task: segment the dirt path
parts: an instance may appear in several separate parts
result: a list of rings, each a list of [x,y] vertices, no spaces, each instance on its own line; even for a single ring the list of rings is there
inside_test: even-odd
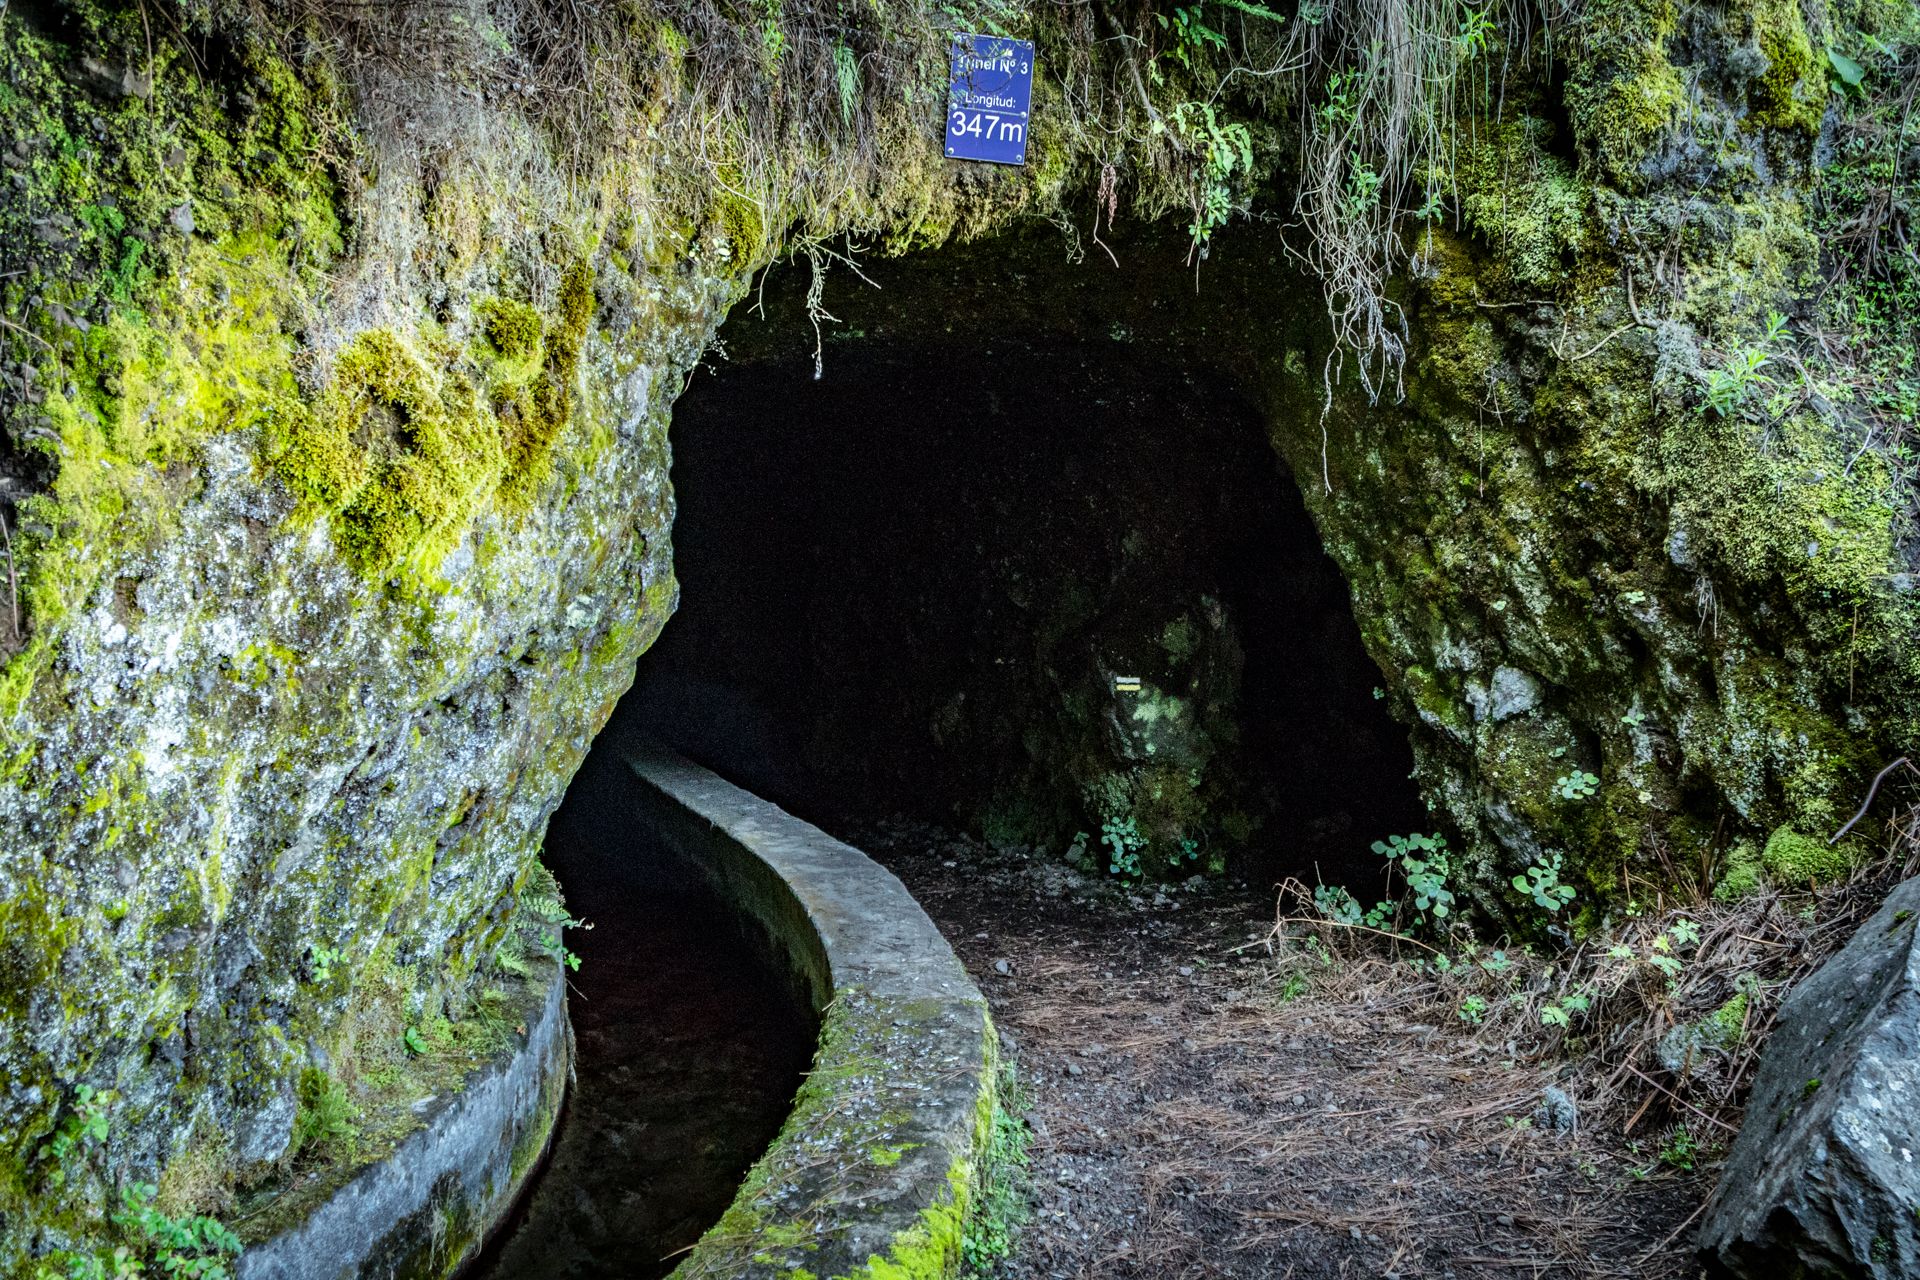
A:
[[[1005,1277],[1667,1277],[1695,1275],[1684,1227],[1712,1184],[1705,1155],[1662,1150],[1659,1132],[1622,1138],[1618,1125],[1557,1128],[1542,1107],[1550,1084],[1580,1100],[1583,1080],[1564,1064],[1518,1061],[1432,1000],[1402,966],[1373,965],[1361,976],[1302,954],[1270,955],[1264,944],[1273,910],[1266,896],[1196,886],[1129,893],[1103,880],[919,825],[898,823],[857,833],[862,846],[895,869],[941,926],[979,981],[1017,1058],[1030,1106],[1033,1215]]]

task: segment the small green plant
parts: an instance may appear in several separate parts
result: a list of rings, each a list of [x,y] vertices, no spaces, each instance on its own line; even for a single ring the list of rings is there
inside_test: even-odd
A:
[[[1772,378],[1760,371],[1770,363],[1770,357],[1758,350],[1737,346],[1729,352],[1725,363],[1704,371],[1705,385],[1705,400],[1699,411],[1703,414],[1710,410],[1719,417],[1731,417],[1744,406],[1755,387],[1771,384]]]
[[[1077,866],[1089,862],[1089,842],[1091,838],[1087,831],[1077,831],[1066,852],[1065,859],[1070,865]]]
[[[324,985],[330,982],[335,966],[341,963],[344,958],[343,953],[337,949],[319,946],[313,946],[310,953],[310,969],[312,980],[315,984]]]
[[[1733,416],[1744,408],[1756,389],[1773,384],[1771,376],[1762,372],[1772,361],[1772,356],[1758,348],[1737,344],[1732,347],[1723,363],[1703,371],[1705,400],[1699,411],[1703,414],[1709,411],[1722,418]],[[1761,341],[1764,346],[1776,346],[1787,338],[1787,320],[1780,312],[1771,312]]]
[[[1193,69],[1194,59],[1209,49],[1223,48],[1226,44],[1226,35],[1206,25],[1201,16],[1203,5],[1195,4],[1173,8],[1170,13],[1155,14],[1159,26],[1172,37],[1172,43],[1165,53],[1189,70]]]
[[[579,956],[564,946],[560,934],[555,930],[545,930],[539,936],[539,942],[550,957],[560,961],[571,971],[576,971],[580,968],[581,960]]]
[[[1569,801],[1582,801],[1590,798],[1597,793],[1599,779],[1595,774],[1577,769],[1558,777],[1554,785],[1554,791],[1561,799]]]
[[[1540,1020],[1545,1026],[1565,1029],[1569,1027],[1574,1017],[1587,1011],[1590,1007],[1590,997],[1582,993],[1568,993],[1557,1001],[1544,1004],[1540,1011]]]
[[[1364,911],[1348,890],[1340,886],[1322,884],[1315,887],[1313,898],[1316,908],[1325,917],[1338,923],[1356,925],[1363,921]]]
[[[1102,843],[1109,847],[1109,873],[1132,879],[1138,878],[1142,871],[1138,852],[1147,843],[1138,831],[1136,821],[1131,817],[1109,817],[1101,823]]]
[[[842,41],[836,41],[832,48],[837,88],[843,121],[850,124],[856,118],[861,95],[862,83],[858,59],[852,49]]]
[[[1575,891],[1572,887],[1561,883],[1560,879],[1563,863],[1562,855],[1556,850],[1544,859],[1529,866],[1524,874],[1513,877],[1511,882],[1514,888],[1529,895],[1537,906],[1549,914],[1555,914],[1574,899]]]
[[[1836,90],[1845,93],[1854,93],[1860,90],[1865,79],[1866,72],[1862,64],[1837,50],[1829,49],[1827,56],[1837,82]]]
[[[1654,937],[1646,960],[1670,981],[1676,980],[1684,970],[1685,962],[1677,952],[1697,944],[1701,936],[1698,924],[1683,917]],[[1618,955],[1626,948],[1616,947],[1610,954]]]
[[[581,963],[580,957],[564,945],[561,933],[562,928],[589,930],[593,927],[587,920],[572,917],[560,896],[557,881],[543,868],[544,875],[527,886],[520,899],[521,911],[535,923],[538,943],[548,956],[561,962],[570,970],[577,971]],[[502,966],[504,971],[515,972],[510,968]],[[496,964],[500,964],[500,957],[496,954]],[[521,969],[524,974],[524,955]]]
[[[1351,70],[1339,70],[1330,75],[1326,90],[1327,98],[1321,105],[1318,113],[1322,125],[1331,130],[1349,125],[1356,119],[1362,83],[1360,72]]]
[[[1488,1002],[1480,995],[1469,995],[1461,1003],[1458,1010],[1458,1015],[1461,1020],[1473,1026],[1478,1026],[1483,1023],[1488,1009]]]
[[[509,933],[495,950],[493,957],[494,966],[501,972],[514,977],[525,977],[530,974],[531,968],[527,961],[522,943],[517,935]]]
[[[1455,899],[1448,886],[1450,859],[1444,835],[1415,833],[1405,836],[1393,835],[1372,844],[1371,849],[1397,866],[1413,898],[1418,920],[1425,924],[1430,913],[1435,919],[1444,919],[1451,912]]]
[[[56,1125],[54,1131],[37,1149],[37,1158],[45,1165],[44,1176],[48,1186],[56,1189],[65,1186],[70,1178],[72,1164],[78,1155],[104,1142],[110,1134],[108,1107],[112,1094],[96,1092],[91,1086],[83,1084],[76,1087],[72,1103]]]
[[[57,1276],[63,1280],[133,1280],[145,1274],[145,1268],[138,1254],[127,1245],[115,1246],[110,1254],[68,1255],[63,1271],[44,1264],[37,1274],[39,1280],[54,1280]]]
[[[995,1100],[977,1196],[963,1224],[961,1244],[963,1276],[981,1279],[994,1273],[996,1264],[1010,1255],[1020,1229],[1030,1213],[1027,1191],[1031,1132],[1023,1116],[1027,1104],[1012,1060],[1003,1057],[997,1067]]]
[[[781,26],[781,0],[760,0],[763,13],[761,25],[762,41],[769,68],[777,71],[787,44],[787,37]]]
[[[1457,39],[1457,44],[1463,56],[1469,60],[1487,51],[1495,29],[1487,8],[1468,9],[1460,21]]]
[[[1200,163],[1193,200],[1194,219],[1188,230],[1195,246],[1206,245],[1214,231],[1225,224],[1232,210],[1233,176],[1252,172],[1254,165],[1252,132],[1244,122],[1223,122],[1210,103],[1184,102],[1176,104],[1165,116],[1152,121],[1153,133],[1170,135],[1181,147],[1199,157]]]
[[[1364,166],[1357,166],[1349,172],[1345,199],[1347,216],[1356,220],[1364,218],[1379,202],[1385,179],[1379,172]]]
[[[410,1025],[405,1028],[403,1042],[405,1047],[412,1056],[425,1056],[430,1052],[430,1048],[417,1026]]]
[[[151,1205],[158,1190],[153,1184],[134,1182],[122,1190],[122,1209],[113,1215],[113,1222],[140,1240],[159,1274],[178,1280],[227,1280],[230,1275],[226,1259],[241,1252],[241,1240],[215,1218],[198,1215],[170,1217]]]
[[[1381,902],[1369,910],[1364,910],[1344,886],[1316,885],[1314,893],[1315,906],[1326,918],[1345,925],[1365,925],[1370,928],[1381,928],[1392,919],[1395,906],[1390,902]]]
[[[1658,1153],[1658,1162],[1684,1172],[1693,1172],[1699,1153],[1698,1142],[1684,1125],[1678,1125],[1666,1138]]]
[[[319,1068],[309,1067],[301,1075],[297,1095],[297,1109],[293,1135],[292,1155],[323,1159],[342,1155],[351,1150],[359,1131],[354,1122],[354,1108],[343,1085]]]

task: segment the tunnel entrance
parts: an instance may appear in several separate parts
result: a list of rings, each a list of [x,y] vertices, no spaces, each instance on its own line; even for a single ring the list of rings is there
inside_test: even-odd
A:
[[[655,738],[830,831],[904,813],[1133,878],[1232,870],[1253,877],[1320,877],[1369,894],[1382,874],[1372,839],[1427,826],[1404,731],[1386,714],[1340,571],[1324,551],[1297,484],[1269,443],[1268,422],[1222,367],[1203,357],[1208,311],[1161,315],[1187,278],[1092,277],[1044,239],[1018,238],[886,265],[835,307],[843,317],[818,378],[803,272],[768,281],[755,313],[728,322],[730,355],[699,372],[674,408],[675,560],[682,600],[548,827],[545,858],[594,932],[575,935],[579,1075],[545,1175],[475,1273],[486,1277],[663,1273],[723,1210],[741,1175],[779,1128],[819,1026],[794,978],[694,870],[634,844],[626,749]],[[1031,303],[982,319],[970,307],[1010,284]],[[1128,246],[1151,263],[1180,264],[1181,248],[1167,241]]]
[[[681,608],[641,667],[619,718],[826,827],[904,812],[1147,877],[1230,867],[1256,877],[1317,874],[1361,887],[1379,872],[1367,845],[1383,834],[1426,826],[1404,730],[1385,713],[1342,579],[1253,408],[1217,370],[1161,353],[1136,308],[1106,307],[1091,289],[1063,324],[1057,302],[1107,265],[1063,263],[1057,240],[1015,239],[864,269],[878,287],[842,286],[822,377],[816,379],[802,268],[767,282],[756,312],[729,320],[730,360],[710,361],[677,403],[672,430]],[[1166,289],[1192,289],[1175,243],[1131,245],[1134,254],[1176,265]],[[981,305],[1010,291],[1057,306],[1044,318]]]

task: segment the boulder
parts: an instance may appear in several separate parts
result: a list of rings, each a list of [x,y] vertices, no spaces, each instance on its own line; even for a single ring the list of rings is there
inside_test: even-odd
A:
[[[1761,1061],[1747,1116],[1707,1211],[1699,1240],[1705,1260],[1723,1273],[1755,1280],[1841,1276],[1883,1280],[1920,1275],[1920,1038],[1920,877],[1903,882],[1842,950],[1790,993]]]

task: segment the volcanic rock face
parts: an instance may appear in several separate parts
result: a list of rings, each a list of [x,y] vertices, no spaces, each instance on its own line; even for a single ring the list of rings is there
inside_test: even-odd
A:
[[[1904,882],[1844,948],[1788,996],[1763,1055],[1743,1126],[1701,1230],[1703,1253],[1729,1273],[1751,1280],[1787,1276],[1869,1276],[1883,1280],[1920,1274],[1920,1163],[1920,960],[1920,878]]]
[[[0,785],[0,816],[14,840],[0,866],[0,968],[9,1033],[0,1041],[5,1133],[30,1144],[51,1117],[69,1113],[71,1083],[99,1079],[116,1116],[102,1159],[157,1172],[176,1140],[229,1141],[237,1168],[260,1169],[289,1152],[300,1071],[355,1049],[356,997],[388,970],[407,972],[404,1022],[435,1012],[440,995],[486,965],[565,785],[673,604],[663,385],[678,381],[671,358],[624,362],[598,345],[587,361],[597,390],[581,428],[603,435],[603,448],[573,474],[574,497],[524,518],[480,521],[445,559],[431,596],[384,600],[336,557],[320,531],[288,520],[289,504],[235,438],[212,441],[173,538],[116,566],[117,577],[66,633],[42,680],[48,706],[14,739],[26,762]]]

